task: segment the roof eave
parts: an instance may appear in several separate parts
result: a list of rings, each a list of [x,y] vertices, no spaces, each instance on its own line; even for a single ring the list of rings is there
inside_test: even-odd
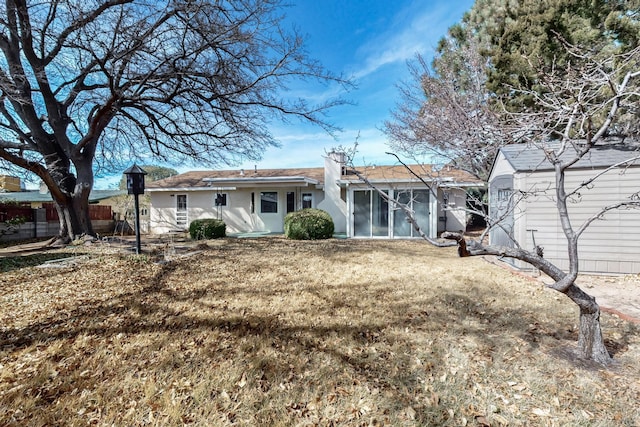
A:
[[[204,191],[221,190],[232,191],[236,189],[236,187],[223,187],[204,186],[200,187],[180,187],[158,188],[146,188],[144,192],[185,192]]]
[[[234,183],[239,185],[271,183],[273,184],[284,183],[288,184],[295,183],[302,183],[306,185],[316,185],[320,183],[320,181],[315,179],[303,176],[279,176],[274,177],[253,177],[239,178],[235,177],[231,178],[203,178],[202,181],[208,183]]]

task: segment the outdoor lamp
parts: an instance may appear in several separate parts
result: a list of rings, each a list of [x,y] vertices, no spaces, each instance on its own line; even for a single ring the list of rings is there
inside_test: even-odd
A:
[[[134,195],[135,209],[135,221],[136,243],[136,254],[141,254],[140,231],[139,206],[138,196],[144,193],[144,177],[147,173],[141,168],[134,163],[134,165],[124,171],[128,193]]]
[[[145,185],[144,177],[147,173],[141,168],[135,164],[123,172],[126,176],[126,183],[128,194],[132,194],[136,195],[143,194]]]

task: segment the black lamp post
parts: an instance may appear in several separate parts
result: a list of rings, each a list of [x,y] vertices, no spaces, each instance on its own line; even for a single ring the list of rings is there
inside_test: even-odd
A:
[[[140,254],[141,250],[140,235],[139,203],[138,196],[144,193],[144,177],[147,173],[141,168],[135,164],[124,171],[128,193],[134,195],[135,209],[135,221],[136,243],[136,254]]]

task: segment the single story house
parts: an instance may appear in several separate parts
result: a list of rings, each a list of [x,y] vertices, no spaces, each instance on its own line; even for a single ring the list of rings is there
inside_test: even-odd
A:
[[[336,233],[352,237],[417,237],[402,211],[371,189],[372,185],[411,207],[423,231],[432,237],[445,230],[464,230],[466,226],[466,190],[471,187],[483,187],[483,183],[468,173],[452,169],[436,170],[428,166],[410,166],[425,182],[414,177],[404,166],[372,166],[358,169],[370,183],[365,182],[344,166],[344,153],[331,152],[325,158],[324,167],[313,168],[193,171],[150,183],[145,187],[151,199],[150,214],[150,232],[158,234],[187,229],[191,221],[202,218],[218,218],[225,221],[228,233],[244,233],[259,232],[283,233],[285,214],[304,208],[316,208],[326,210],[333,217]]]
[[[514,247],[516,241],[521,247],[531,250],[536,246],[543,247],[544,257],[563,269],[568,269],[567,242],[561,226],[556,204],[556,195],[555,173],[542,148],[524,144],[516,144],[503,147],[498,152],[489,177],[489,211],[492,218],[502,218],[501,227],[493,228],[490,234],[490,243]],[[583,187],[571,198],[568,206],[571,223],[576,230],[588,219],[605,207],[628,199],[640,190],[640,161],[636,160],[622,164],[618,167],[610,167],[640,156],[639,146],[609,143],[592,148],[590,152],[566,171],[566,188],[568,192],[578,187],[587,180],[601,174],[595,181]],[[579,268],[581,272],[598,273],[640,273],[640,209],[617,209],[608,212],[589,226],[579,239]],[[516,266],[524,268],[528,264],[512,261]],[[565,156],[573,155],[569,149]]]

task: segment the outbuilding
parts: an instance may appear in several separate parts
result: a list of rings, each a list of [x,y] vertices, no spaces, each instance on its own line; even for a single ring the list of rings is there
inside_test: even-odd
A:
[[[516,243],[526,249],[532,250],[536,246],[541,247],[545,258],[564,269],[568,268],[567,244],[556,205],[556,186],[555,173],[545,154],[545,147],[523,144],[514,144],[500,148],[493,165],[489,179],[490,216],[501,224],[490,231],[490,244],[515,247]],[[566,190],[578,189],[570,199],[569,214],[572,225],[576,229],[606,207],[631,198],[638,198],[640,189],[640,153],[637,143],[609,143],[594,147],[580,160],[566,171]],[[640,209],[616,209],[607,212],[589,226],[579,239],[579,268],[582,273],[640,273]],[[564,155],[568,158],[575,155],[576,151],[569,147]],[[520,268],[527,265],[515,262]],[[552,144],[547,148],[558,148]]]

